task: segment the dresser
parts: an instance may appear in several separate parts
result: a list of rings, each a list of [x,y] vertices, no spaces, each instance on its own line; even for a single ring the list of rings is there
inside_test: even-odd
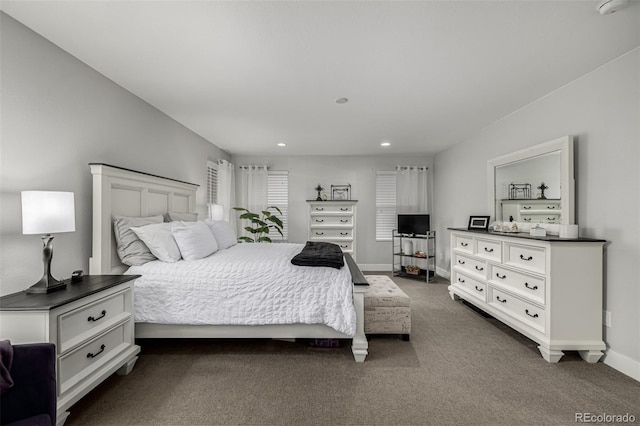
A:
[[[70,413],[66,410],[114,372],[125,375],[131,372],[141,348],[134,344],[133,281],[137,275],[92,275],[77,283],[69,283],[65,289],[48,294],[28,294],[22,292],[0,297],[0,339],[8,339],[14,344],[48,342],[56,345],[57,413],[57,424],[62,425]]]
[[[331,242],[339,245],[343,252],[350,253],[353,258],[356,259],[356,208],[357,200],[323,201],[315,201],[307,200],[309,207],[309,227],[308,240],[313,241]]]
[[[602,357],[605,346],[602,338],[603,248],[604,240],[580,238],[534,237],[524,233],[516,234],[505,234],[451,228],[451,281],[449,292],[453,299],[461,298],[481,309],[539,344],[538,348],[543,358],[549,362],[558,362],[564,354],[563,350],[577,350],[585,361],[595,363]]]
[[[561,204],[561,200],[557,199],[531,199],[529,200],[501,200],[502,208],[502,215],[503,221],[508,221],[511,216],[514,221],[520,222],[543,223],[561,223],[562,215]]]

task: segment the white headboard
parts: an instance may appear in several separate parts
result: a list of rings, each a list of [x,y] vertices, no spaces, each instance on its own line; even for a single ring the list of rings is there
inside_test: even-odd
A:
[[[116,243],[113,231],[112,220],[113,216],[126,216],[137,217],[164,214],[170,211],[195,213],[196,209],[195,199],[198,185],[104,164],[89,163],[93,177],[93,211],[92,256],[89,262],[89,274],[122,274],[128,266],[122,264],[116,250]]]

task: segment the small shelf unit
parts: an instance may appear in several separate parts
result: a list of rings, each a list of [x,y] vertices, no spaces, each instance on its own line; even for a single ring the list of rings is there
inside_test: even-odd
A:
[[[436,259],[435,255],[436,241],[436,231],[430,231],[424,235],[410,235],[397,233],[397,230],[393,230],[392,239],[392,264],[393,276],[397,276],[422,280],[427,282],[435,280]],[[416,266],[420,268],[417,273],[407,272],[407,265]],[[410,240],[412,248],[410,252],[406,252],[405,243]],[[416,255],[417,252],[421,252],[425,255]]]

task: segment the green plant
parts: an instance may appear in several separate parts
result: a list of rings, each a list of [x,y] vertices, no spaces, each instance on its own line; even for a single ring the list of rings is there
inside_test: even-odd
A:
[[[240,212],[244,212],[238,217],[241,219],[249,220],[252,224],[243,228],[254,236],[253,238],[246,236],[242,236],[237,239],[247,242],[272,242],[271,238],[268,236],[271,229],[275,229],[283,237],[283,223],[281,219],[269,210],[273,209],[282,215],[281,210],[275,206],[269,206],[259,214],[251,212],[248,209],[239,207],[234,207],[233,209]]]

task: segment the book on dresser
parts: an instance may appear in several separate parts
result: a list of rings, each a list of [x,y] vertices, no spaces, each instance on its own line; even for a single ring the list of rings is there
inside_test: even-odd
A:
[[[0,297],[0,339],[8,339],[13,344],[38,343],[44,342],[56,344],[57,425],[62,425],[68,416],[70,407],[114,372],[126,376],[134,366],[141,348],[134,343],[133,282],[139,275],[88,275],[78,282],[71,282],[62,290],[47,294],[28,294],[24,291]]]
[[[464,229],[451,228],[451,282],[449,290],[452,299],[462,298],[539,344],[538,348],[543,358],[549,362],[558,362],[566,350],[576,350],[586,362],[595,363],[600,359],[605,349],[602,333],[603,251],[604,240],[584,238],[534,237],[527,233],[507,234],[490,231],[469,231]]]

